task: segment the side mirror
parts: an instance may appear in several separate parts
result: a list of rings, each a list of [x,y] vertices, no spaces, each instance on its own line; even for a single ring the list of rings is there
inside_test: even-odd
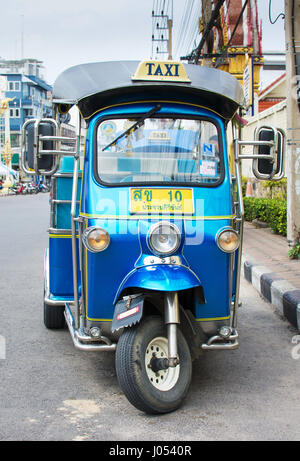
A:
[[[28,162],[28,167],[34,171],[36,166],[39,171],[51,171],[54,165],[54,155],[50,154],[46,154],[42,156],[37,156],[36,161],[37,165],[35,165],[35,149],[36,145],[35,132],[35,128],[33,124],[29,124],[27,132],[27,149],[26,158]],[[54,126],[50,124],[41,123],[38,128],[38,135],[45,136],[54,136],[55,134]],[[42,150],[54,150],[54,142],[48,141],[42,141]]]
[[[263,145],[255,146],[256,154],[252,164],[252,172],[257,179],[268,180],[280,180],[284,175],[285,139],[285,135],[283,130],[267,126],[263,126],[255,130],[255,141],[260,141]],[[259,159],[260,154],[264,158]],[[269,145],[271,141],[274,145]],[[267,144],[263,144],[264,140]]]
[[[35,175],[41,174],[47,176],[54,174],[58,168],[59,162],[59,157],[54,155],[55,149],[55,139],[58,134],[58,125],[54,119],[43,119],[39,120],[33,119],[29,119],[24,124],[22,128],[22,137],[21,166],[24,172],[28,174]]]
[[[58,123],[53,119],[29,119],[24,124],[22,128],[21,157],[21,168],[26,174],[35,175],[41,175],[50,176],[56,172],[59,166],[59,162],[60,156],[68,156],[77,157],[79,154],[79,140],[77,143],[77,137],[61,136],[58,135],[59,129]]]

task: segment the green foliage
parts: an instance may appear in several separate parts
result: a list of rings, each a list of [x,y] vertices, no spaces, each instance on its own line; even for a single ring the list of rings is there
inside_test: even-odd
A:
[[[285,200],[272,199],[266,198],[262,198],[244,197],[245,221],[252,221],[256,219],[263,222],[268,223],[269,227],[276,233],[286,236],[287,228],[287,205]]]
[[[247,177],[242,176],[242,194],[244,198],[246,194],[246,191],[248,179]]]
[[[284,178],[278,181],[263,181],[261,186],[265,189],[267,198],[283,200],[287,200],[287,178]]]
[[[296,259],[300,257],[300,244],[298,243],[297,242],[296,246],[288,251],[288,255],[290,259]]]

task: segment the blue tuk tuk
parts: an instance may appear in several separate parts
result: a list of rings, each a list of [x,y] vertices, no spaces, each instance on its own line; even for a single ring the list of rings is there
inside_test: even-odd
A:
[[[44,301],[44,323],[47,328],[56,329],[67,325],[76,348],[86,351],[115,351],[117,376],[121,388],[128,399],[137,409],[150,413],[167,413],[179,407],[188,391],[192,372],[192,361],[206,350],[235,350],[238,346],[237,317],[243,231],[243,209],[241,179],[241,159],[253,159],[253,172],[258,179],[279,179],[283,176],[284,132],[272,127],[259,127],[253,141],[240,141],[240,130],[233,121],[243,105],[243,92],[237,80],[229,74],[215,69],[169,61],[162,62],[149,60],[141,63],[133,61],[92,63],[73,67],[60,74],[54,85],[53,103],[54,119],[31,119],[24,123],[22,141],[22,169],[29,174],[51,175],[49,246],[45,252]],[[78,108],[77,136],[67,136],[62,130],[66,115],[75,104]],[[243,145],[253,145],[253,154],[242,154]],[[231,136],[233,149],[231,153],[227,141]]]

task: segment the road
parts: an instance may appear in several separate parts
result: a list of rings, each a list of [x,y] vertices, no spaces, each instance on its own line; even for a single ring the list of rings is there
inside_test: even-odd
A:
[[[42,314],[43,270],[43,252],[47,244],[48,208],[49,194],[40,194],[33,196],[0,197],[0,214],[1,218],[0,235],[0,287],[1,291],[0,324],[0,339],[6,343],[5,359],[3,349],[0,361],[1,384],[0,389],[0,440],[64,440],[133,441],[154,440],[158,441],[247,440],[300,440],[300,414],[299,410],[300,394],[300,360],[292,357],[293,346],[292,339],[297,333],[273,311],[272,307],[261,299],[250,284],[243,280],[241,294],[243,305],[239,311],[240,346],[238,350],[207,352],[193,364],[193,378],[189,394],[183,406],[176,412],[162,416],[148,416],[132,407],[119,389],[114,366],[114,354],[109,352],[97,353],[82,352],[75,349],[67,330],[51,331],[44,328]]]

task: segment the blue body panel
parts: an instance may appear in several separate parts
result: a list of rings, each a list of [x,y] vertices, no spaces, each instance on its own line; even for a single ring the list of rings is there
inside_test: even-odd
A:
[[[197,276],[188,268],[176,265],[150,265],[135,269],[130,273],[127,276],[120,286],[115,298],[116,302],[120,294],[125,288],[132,287],[139,287],[144,289],[167,292],[168,291],[179,291],[188,289],[194,287],[200,286],[201,283]]]
[[[224,122],[214,114],[197,106],[170,103],[164,104],[161,112],[166,115],[175,113],[179,116],[203,115],[211,118],[220,127],[223,138],[224,164],[225,170],[224,181],[216,187],[207,187],[199,186],[193,188],[195,212],[192,216],[174,217],[174,222],[181,223],[182,243],[177,255],[182,259],[182,266],[166,266],[156,265],[139,268],[139,260],[146,254],[152,254],[143,241],[149,226],[143,231],[141,223],[145,221],[149,224],[168,218],[163,216],[144,216],[131,215],[129,211],[129,186],[104,187],[95,180],[93,169],[93,132],[98,119],[125,114],[143,114],[153,107],[153,103],[149,104],[136,103],[106,109],[94,116],[90,122],[87,135],[87,145],[84,166],[80,214],[87,218],[87,226],[100,226],[109,232],[111,240],[109,247],[105,251],[95,254],[84,250],[84,259],[87,269],[85,275],[85,301],[87,318],[91,320],[111,320],[113,316],[115,298],[127,287],[137,287],[163,291],[185,289],[202,285],[206,303],[194,306],[196,319],[219,319],[228,318],[230,314],[230,256],[219,249],[215,240],[218,230],[232,225],[233,211],[230,177],[225,138]]]
[[[50,293],[55,296],[66,296],[70,297],[74,294],[73,285],[72,258],[71,238],[67,237],[58,237],[50,235],[49,242],[49,279],[50,277],[49,283]]]
[[[142,271],[138,266],[139,260],[148,253],[141,253],[141,247],[139,243],[139,220],[115,222],[111,220],[91,219],[88,225],[101,227],[109,231],[111,242],[107,250],[96,254],[87,252],[86,296],[87,316],[90,320],[111,320],[113,315],[113,305],[122,290],[129,287],[138,287],[152,290],[167,291],[182,290],[200,285],[203,286],[206,303],[195,306],[195,312],[196,318],[225,318],[229,317],[230,265],[230,256],[219,249],[215,241],[215,236],[220,229],[231,225],[231,220],[201,221],[202,222],[184,221],[186,239],[181,254],[183,266],[149,266]],[[193,233],[200,234],[198,244],[194,245],[195,241],[187,236]],[[129,226],[131,233],[119,234],[120,229],[127,230]],[[164,279],[168,273],[171,280]]]
[[[71,203],[57,203],[56,206],[55,223],[55,227],[59,229],[71,229],[71,214],[70,216],[71,208]],[[58,200],[71,200],[73,177],[58,177],[56,180],[56,196]],[[77,196],[77,201],[79,202],[80,196],[81,180],[79,177],[79,182]],[[77,213],[79,210],[79,204],[77,206]]]
[[[192,306],[196,318],[200,320],[227,319],[230,315],[230,295],[231,279],[230,264],[231,256],[221,251],[215,241],[216,235],[221,229],[232,225],[233,207],[224,122],[219,116],[196,105],[178,103],[162,103],[161,113],[166,116],[175,114],[179,117],[205,116],[211,118],[220,128],[223,139],[224,165],[224,180],[220,185],[212,187],[198,186],[193,187],[194,207],[193,215],[167,217],[163,215],[141,216],[130,214],[130,198],[128,186],[105,187],[97,182],[93,170],[93,139],[95,127],[99,120],[125,114],[143,114],[153,107],[155,103],[138,103],[123,104],[105,109],[94,116],[90,121],[87,133],[82,181],[82,187],[79,179],[77,200],[81,202],[78,213],[86,219],[86,226],[97,226],[106,229],[110,236],[110,244],[104,252],[92,253],[84,249],[83,254],[84,303],[87,318],[92,321],[112,321],[115,302],[125,289],[134,287],[142,289],[164,291],[182,290],[202,286],[206,304]],[[49,248],[50,288],[51,296],[69,299],[73,296],[72,252],[70,235],[61,235],[51,234]],[[175,256],[180,259],[180,264],[160,264],[144,265],[144,258],[152,255],[147,243],[147,235],[151,225],[162,220],[172,221],[179,229],[182,237],[180,245]],[[56,204],[55,228],[71,230],[70,204]],[[56,200],[71,200],[72,177],[62,176],[56,178]],[[59,173],[70,173],[73,169],[73,159],[65,158],[61,161]],[[136,162],[134,166],[129,159],[125,159],[119,166],[120,170],[130,171],[134,167],[137,172],[140,165]],[[178,189],[177,185],[171,186],[152,186],[147,187],[162,187]],[[182,143],[182,150],[189,140],[185,139]]]
[[[71,203],[54,203],[55,208],[54,213],[55,218],[53,227],[58,230],[61,229],[69,233],[50,233],[49,238],[49,289],[52,297],[61,297],[68,300],[74,296],[73,283],[72,245],[71,236]],[[70,157],[63,157],[60,161],[57,178],[55,176],[55,186],[53,189],[53,198],[57,200],[67,201],[71,202],[73,177],[74,159]],[[80,198],[81,178],[79,178],[78,191],[77,197],[78,203]],[[77,209],[79,213],[79,203]]]

